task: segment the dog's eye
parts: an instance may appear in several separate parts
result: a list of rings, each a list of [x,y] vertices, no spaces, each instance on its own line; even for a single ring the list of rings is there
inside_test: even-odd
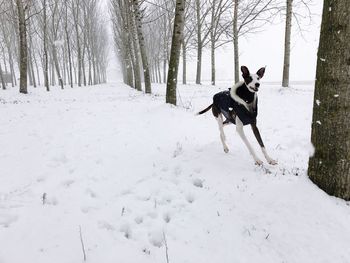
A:
[[[260,80],[259,76],[258,78],[257,76],[257,80]]]

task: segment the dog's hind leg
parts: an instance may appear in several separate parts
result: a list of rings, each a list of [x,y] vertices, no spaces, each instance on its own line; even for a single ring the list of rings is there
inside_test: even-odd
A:
[[[254,160],[257,165],[261,165],[263,163],[256,155],[252,147],[246,137],[243,128],[243,124],[241,120],[240,120],[238,116],[236,116],[236,130],[239,135],[247,147],[251,155],[253,156]]]
[[[266,150],[263,142],[258,128],[256,124],[256,122],[255,122],[251,124],[252,129],[255,136],[258,142],[265,157],[265,158],[269,164],[276,165],[277,163],[277,161],[276,161],[269,156]]]
[[[220,138],[223,145],[224,151],[226,153],[230,152],[229,151],[229,149],[226,143],[226,138],[223,127],[224,127],[223,122],[223,118],[221,112],[216,118],[218,123],[220,134]]]

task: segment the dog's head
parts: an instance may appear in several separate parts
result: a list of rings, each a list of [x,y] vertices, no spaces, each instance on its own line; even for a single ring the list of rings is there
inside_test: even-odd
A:
[[[260,86],[260,80],[264,75],[265,71],[265,67],[260,68],[256,73],[257,74],[251,74],[246,66],[241,66],[242,75],[245,83],[249,91],[253,93],[258,91]]]

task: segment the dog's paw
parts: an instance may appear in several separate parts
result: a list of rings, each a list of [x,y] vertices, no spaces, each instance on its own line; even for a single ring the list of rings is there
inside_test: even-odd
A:
[[[229,150],[226,146],[224,149],[225,154],[226,153],[230,152],[229,151]]]
[[[278,163],[276,160],[270,159],[268,160],[267,160],[270,165],[277,165]]]
[[[261,159],[256,159],[255,161],[255,165],[258,165],[259,166],[263,164],[263,161],[259,160]]]

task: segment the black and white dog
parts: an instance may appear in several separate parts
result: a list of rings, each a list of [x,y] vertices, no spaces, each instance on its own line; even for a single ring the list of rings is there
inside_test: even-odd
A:
[[[212,104],[205,109],[199,112],[198,115],[202,114],[211,109],[214,116],[217,119],[219,127],[220,135],[224,150],[227,154],[229,150],[227,145],[223,127],[227,124],[232,123],[236,125],[236,130],[247,147],[254,160],[257,165],[261,165],[263,162],[258,158],[244,133],[243,126],[250,124],[254,134],[268,163],[274,165],[278,163],[268,155],[257,127],[257,121],[256,121],[258,109],[258,100],[257,95],[260,85],[260,79],[264,76],[265,68],[260,68],[256,74],[251,74],[246,66],[241,66],[242,75],[244,80],[237,83],[231,88],[229,90],[218,93],[214,95]],[[223,120],[223,116],[225,117],[225,121]]]

